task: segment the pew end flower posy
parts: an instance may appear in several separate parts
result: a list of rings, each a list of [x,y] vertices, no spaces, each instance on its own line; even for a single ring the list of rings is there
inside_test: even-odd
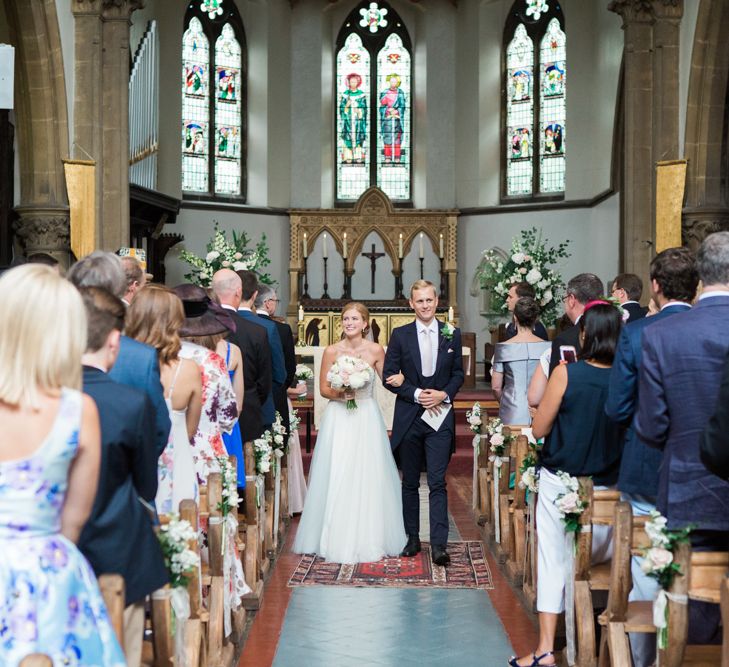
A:
[[[569,241],[563,242],[556,246],[549,246],[542,236],[542,231],[535,228],[521,231],[520,236],[513,239],[509,256],[506,261],[493,249],[484,252],[481,270],[478,275],[483,289],[491,290],[496,308],[505,315],[508,311],[506,300],[510,285],[524,281],[528,282],[534,288],[537,300],[541,309],[540,319],[546,326],[553,326],[558,318],[559,303],[564,287],[561,275],[556,266],[571,255],[568,251]]]

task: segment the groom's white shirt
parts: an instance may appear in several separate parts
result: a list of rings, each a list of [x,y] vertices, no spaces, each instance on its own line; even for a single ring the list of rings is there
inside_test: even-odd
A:
[[[425,377],[429,377],[435,374],[438,350],[438,321],[434,318],[428,326],[416,319],[416,326],[422,370]],[[424,353],[426,345],[430,345],[431,352],[430,365],[430,369],[425,367],[427,359]],[[419,403],[420,388],[414,391],[414,400]]]

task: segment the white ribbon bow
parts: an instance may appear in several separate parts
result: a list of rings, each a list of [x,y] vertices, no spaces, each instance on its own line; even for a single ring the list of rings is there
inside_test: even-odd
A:
[[[493,488],[494,520],[494,527],[495,541],[499,544],[501,540],[500,527],[500,518],[499,495],[500,470],[503,463],[509,461],[509,457],[504,457],[495,455],[491,455],[489,459],[493,464]]]
[[[477,434],[473,437],[472,446],[474,451],[473,456],[472,490],[472,508],[475,512],[479,505],[478,498],[479,500],[478,477],[478,459],[480,452],[480,443],[481,435]]]
[[[188,667],[187,653],[185,649],[185,641],[184,633],[186,622],[189,619],[191,611],[189,594],[186,588],[182,587],[176,587],[171,589],[170,594],[170,599],[173,612],[176,623],[176,627],[174,632],[175,648],[175,664],[181,667]]]
[[[567,553],[567,557],[565,560],[565,618],[567,649],[567,661],[570,666],[575,665],[575,628],[574,605],[574,576],[575,554],[575,533],[571,531],[565,531],[565,549]]]
[[[673,594],[661,588],[658,592],[657,596],[653,604],[653,622],[657,629],[656,637],[657,643],[657,648],[661,650],[666,648],[667,644],[668,608],[668,601],[683,605],[688,604],[688,596],[685,594]]]

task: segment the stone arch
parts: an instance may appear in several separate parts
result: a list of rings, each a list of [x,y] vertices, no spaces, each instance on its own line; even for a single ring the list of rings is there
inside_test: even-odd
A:
[[[719,0],[703,0],[700,5],[694,37],[689,85],[686,125],[685,154],[688,160],[685,206],[683,212],[683,240],[694,248],[711,232],[729,228],[729,195],[727,184],[729,173],[729,160],[727,156],[727,141],[729,137],[728,95],[729,91],[729,51],[726,47],[726,36],[729,32],[729,5]]]
[[[20,205],[16,208],[19,218],[15,225],[15,231],[20,238],[27,254],[40,251],[56,254],[61,261],[67,260],[69,245],[69,214],[62,159],[69,156],[69,132],[67,106],[66,85],[56,3],[50,0],[6,0],[5,4],[11,36],[16,49],[16,100],[15,104],[20,172]]]

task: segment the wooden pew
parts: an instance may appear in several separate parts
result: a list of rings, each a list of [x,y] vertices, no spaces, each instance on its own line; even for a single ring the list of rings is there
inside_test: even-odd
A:
[[[116,574],[103,574],[98,579],[98,583],[108,614],[111,623],[120,646],[124,647],[123,633],[125,601],[125,586],[123,576]]]
[[[529,444],[526,435],[518,435],[516,442],[512,447],[512,469],[515,474],[515,482],[512,494],[513,499],[509,508],[509,534],[510,553],[507,563],[507,571],[515,585],[522,586],[525,566],[527,518],[526,490],[521,487],[521,469],[529,451]]]
[[[723,633],[722,656],[721,667],[729,667],[729,631],[727,630],[729,627],[729,579],[725,578],[721,586],[720,600],[722,620],[722,624],[724,629]]]
[[[245,447],[245,462],[246,478],[245,501],[245,553],[243,562],[244,568],[244,574],[246,581],[253,591],[244,597],[243,604],[246,609],[253,610],[260,608],[263,592],[262,566],[261,557],[260,523],[262,512],[256,503],[256,486],[253,480],[255,476],[255,459],[251,442],[246,442]],[[265,505],[265,500],[261,497],[261,505]]]

